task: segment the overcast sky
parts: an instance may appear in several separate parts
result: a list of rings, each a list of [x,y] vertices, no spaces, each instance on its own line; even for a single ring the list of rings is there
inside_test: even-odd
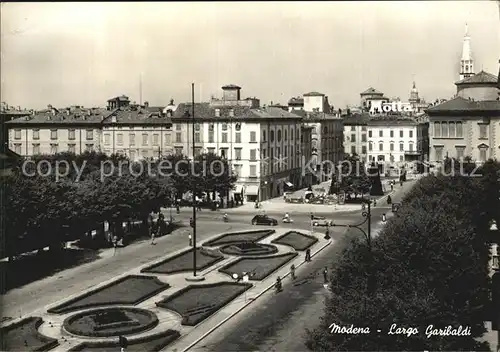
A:
[[[500,21],[498,4],[493,1],[439,1],[407,2],[258,2],[99,3],[1,3],[1,100],[11,105],[33,108],[43,108],[50,104],[59,107],[73,105],[104,106],[107,99],[124,93],[139,103],[139,82],[142,71],[143,100],[153,105],[166,105],[171,97],[177,102],[190,101],[191,82],[196,83],[196,101],[208,101],[211,95],[221,96],[221,85],[232,83],[242,86],[242,97],[257,96],[263,104],[272,101],[286,104],[289,98],[311,91],[319,91],[329,96],[330,103],[336,108],[358,103],[360,92],[372,86],[390,96],[407,100],[414,76],[421,95],[429,101],[454,95],[465,25],[468,21],[476,72],[483,70],[497,75],[500,55]]]

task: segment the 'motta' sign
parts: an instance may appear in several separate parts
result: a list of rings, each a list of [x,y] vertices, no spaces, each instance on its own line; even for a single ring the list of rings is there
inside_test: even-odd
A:
[[[371,101],[370,113],[377,113],[400,112],[410,112],[414,111],[410,103],[404,103],[399,101],[397,102],[387,103],[380,101]]]

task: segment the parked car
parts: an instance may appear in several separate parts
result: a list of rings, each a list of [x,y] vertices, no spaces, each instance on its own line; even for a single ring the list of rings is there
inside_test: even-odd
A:
[[[326,219],[325,217],[319,216],[314,216],[312,222],[313,226],[330,226],[334,223],[332,222],[334,221]]]
[[[277,220],[266,215],[257,215],[253,217],[252,222],[251,220],[252,225],[267,225],[274,226],[278,225],[278,221]]]

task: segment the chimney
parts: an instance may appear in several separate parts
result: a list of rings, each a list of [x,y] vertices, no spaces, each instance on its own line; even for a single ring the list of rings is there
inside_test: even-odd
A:
[[[144,107],[147,108],[149,107],[149,102],[147,101],[144,102]]]

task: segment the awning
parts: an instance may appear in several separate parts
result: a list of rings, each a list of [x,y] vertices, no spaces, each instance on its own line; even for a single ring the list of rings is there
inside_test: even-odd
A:
[[[293,187],[293,184],[290,182],[285,182],[285,184],[289,187]]]
[[[259,186],[251,185],[246,187],[246,195],[253,195],[255,196],[259,194]]]
[[[234,191],[232,192],[237,193],[242,193],[243,189],[243,185],[236,185]]]

